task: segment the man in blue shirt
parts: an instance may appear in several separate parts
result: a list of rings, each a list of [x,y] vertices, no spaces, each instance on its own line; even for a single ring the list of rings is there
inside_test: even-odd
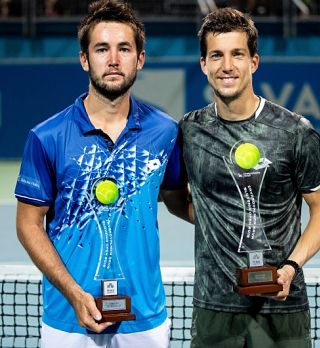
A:
[[[44,274],[43,287],[43,314],[42,347],[143,347],[164,348],[169,346],[170,323],[167,318],[164,289],[162,284],[159,262],[159,240],[157,224],[157,202],[160,189],[165,191],[166,197],[185,197],[187,192],[186,185],[180,166],[180,152],[177,139],[178,129],[176,122],[164,113],[131,97],[130,92],[138,70],[142,69],[145,59],[144,43],[145,35],[143,25],[135,16],[128,4],[102,0],[91,4],[87,17],[81,22],[78,34],[81,47],[80,60],[83,69],[89,74],[90,82],[88,94],[82,94],[72,105],[30,130],[24,153],[15,193],[18,200],[17,211],[17,231],[19,239],[35,263]],[[101,282],[107,279],[115,280],[118,288],[118,294],[131,297],[131,312],[136,316],[135,320],[118,322],[104,321],[94,299],[101,296]],[[104,189],[111,186],[114,190],[112,200],[104,196]],[[179,215],[185,219],[186,203],[182,203]],[[172,201],[174,205],[187,201],[183,199]],[[46,217],[46,230],[43,224]]]

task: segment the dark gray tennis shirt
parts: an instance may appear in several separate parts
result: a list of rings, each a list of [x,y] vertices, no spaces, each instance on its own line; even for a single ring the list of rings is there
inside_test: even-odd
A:
[[[309,308],[303,273],[300,269],[292,284],[289,297],[283,302],[260,297],[241,296],[234,289],[236,268],[248,266],[248,250],[264,250],[264,264],[279,267],[288,257],[294,248],[301,234],[301,215],[302,193],[307,193],[317,190],[320,186],[320,137],[305,118],[261,98],[260,106],[255,115],[243,121],[229,122],[221,119],[217,114],[214,103],[202,109],[188,113],[180,123],[183,137],[184,158],[189,178],[196,218],[195,229],[195,271],[194,305],[205,308],[230,312],[240,312],[257,311],[261,313],[275,313],[296,312]],[[248,170],[242,169],[235,162],[235,149],[242,143],[254,144],[260,150],[260,161],[255,167]]]

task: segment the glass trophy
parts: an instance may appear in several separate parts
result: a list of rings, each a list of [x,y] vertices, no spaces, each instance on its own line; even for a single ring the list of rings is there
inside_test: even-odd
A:
[[[98,179],[91,188],[90,202],[99,231],[101,243],[99,258],[94,279],[101,281],[101,296],[95,299],[96,305],[102,315],[102,322],[116,322],[136,319],[136,315],[131,312],[131,297],[118,293],[118,284],[119,280],[126,281],[118,257],[118,224],[123,208],[123,204],[119,203],[119,190],[116,183],[113,179]],[[115,214],[111,214],[114,210],[119,210]]]
[[[229,160],[224,157],[224,161],[232,177],[240,195],[243,207],[243,219],[241,235],[238,252],[248,254],[248,267],[244,268],[238,268],[236,271],[236,277],[237,283],[236,290],[243,295],[266,294],[276,293],[282,290],[282,285],[277,284],[277,267],[264,265],[263,254],[264,250],[272,250],[265,234],[259,211],[259,201],[261,188],[268,166],[270,163],[263,155],[261,150],[255,143],[242,141],[235,144],[231,149]]]

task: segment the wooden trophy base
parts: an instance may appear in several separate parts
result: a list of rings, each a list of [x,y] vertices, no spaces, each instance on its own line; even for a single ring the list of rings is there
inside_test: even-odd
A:
[[[283,287],[277,283],[277,268],[273,266],[259,266],[257,267],[250,267],[246,268],[238,269],[236,274],[238,286],[237,285],[236,289],[239,293],[243,295],[266,294],[274,294],[278,292],[283,290]]]
[[[238,286],[236,287],[237,291],[242,295],[251,295],[268,294],[270,295],[278,293],[278,292],[283,290],[283,289],[282,285],[276,284],[264,284],[264,285],[244,286],[246,287]]]
[[[101,322],[116,322],[125,321],[136,320],[136,315],[131,313],[108,313],[102,313],[102,318]]]
[[[110,296],[103,296],[95,299],[97,307],[102,314],[102,318],[100,322],[115,322],[135,320],[137,315],[130,313],[131,309],[131,301],[129,296],[108,295]]]

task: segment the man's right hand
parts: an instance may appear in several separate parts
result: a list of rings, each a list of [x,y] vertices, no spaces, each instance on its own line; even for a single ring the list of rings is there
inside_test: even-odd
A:
[[[80,326],[88,329],[93,332],[100,333],[108,327],[115,323],[109,322],[99,322],[102,318],[101,314],[97,307],[94,299],[92,295],[80,289],[75,293],[74,293],[70,299],[70,303],[71,303],[75,311]]]
[[[68,300],[73,307],[77,316],[79,324],[94,332],[100,333],[113,323],[108,322],[98,323],[101,318],[101,314],[97,308],[93,297],[84,291],[75,281],[65,266],[49,238],[47,233],[44,229],[44,219],[49,210],[50,206],[38,206],[28,203],[18,201],[17,208],[17,234],[20,241],[29,254],[36,265],[46,276],[51,282]],[[46,249],[46,253],[42,252]]]

